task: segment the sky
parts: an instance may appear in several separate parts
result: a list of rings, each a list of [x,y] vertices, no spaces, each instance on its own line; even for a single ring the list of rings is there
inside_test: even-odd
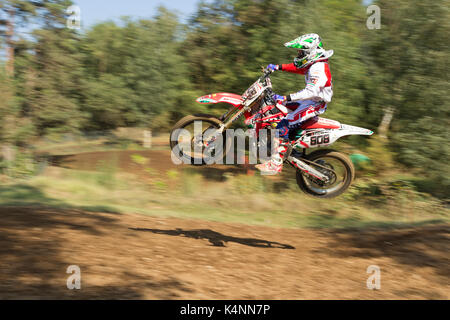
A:
[[[83,28],[88,28],[96,23],[108,20],[112,20],[116,21],[122,16],[130,16],[134,18],[150,18],[154,16],[157,10],[158,6],[163,5],[167,8],[177,12],[182,20],[186,20],[192,14],[196,11],[198,0],[112,0],[72,0],[81,9],[81,19]]]
[[[162,5],[171,10],[179,16],[182,22],[186,22],[191,15],[196,12],[197,5],[200,0],[72,0],[80,9],[82,31],[86,30],[97,23],[109,20],[113,20],[119,22],[121,16],[129,16],[135,18],[151,18],[156,14],[158,6]],[[32,28],[28,27],[20,30],[23,36],[27,38],[27,34],[31,33]],[[0,60],[5,59],[5,51],[0,48]]]

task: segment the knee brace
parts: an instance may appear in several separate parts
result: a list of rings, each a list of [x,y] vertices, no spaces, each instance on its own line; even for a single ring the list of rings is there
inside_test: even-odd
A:
[[[277,132],[277,136],[278,138],[289,139],[289,121],[286,119],[282,119],[278,124],[276,129],[278,130]]]

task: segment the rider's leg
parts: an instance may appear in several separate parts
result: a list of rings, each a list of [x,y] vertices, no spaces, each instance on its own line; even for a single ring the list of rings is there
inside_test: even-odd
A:
[[[292,129],[300,127],[302,123],[323,113],[326,111],[327,105],[322,102],[306,101],[302,101],[296,110],[288,114],[286,118],[289,122],[289,128]]]
[[[266,174],[271,175],[281,173],[286,154],[290,148],[289,137],[289,132],[300,127],[302,123],[326,111],[326,104],[312,101],[303,101],[299,103],[299,107],[294,111],[288,114],[286,118],[280,121],[277,127],[277,136],[274,140],[275,145],[273,149],[275,152],[270,161],[256,166],[256,168]]]
[[[285,159],[286,154],[289,149],[289,122],[287,119],[283,119],[278,123],[277,130],[277,136],[272,140],[274,144],[273,148],[274,152],[271,159],[267,162],[256,166],[257,169],[263,173],[269,175],[279,174],[282,170]]]

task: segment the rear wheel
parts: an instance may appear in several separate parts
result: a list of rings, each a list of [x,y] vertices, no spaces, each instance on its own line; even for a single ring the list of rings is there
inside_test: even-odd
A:
[[[314,197],[323,198],[333,198],[338,196],[345,192],[351,185],[355,176],[355,170],[352,162],[346,155],[332,150],[319,150],[307,156],[305,160],[309,160],[308,165],[312,166],[317,170],[329,177],[329,181],[326,183],[319,180],[298,170],[297,171],[297,185],[306,193]]]
[[[218,119],[210,115],[190,115],[180,120],[173,128],[171,132],[170,144],[173,155],[185,164],[202,165],[211,164],[223,158],[226,154],[226,134],[218,134],[217,131],[223,123]]]

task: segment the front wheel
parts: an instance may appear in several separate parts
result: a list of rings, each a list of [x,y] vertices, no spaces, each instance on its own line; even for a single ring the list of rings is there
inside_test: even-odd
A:
[[[186,164],[199,165],[212,164],[226,155],[226,147],[228,146],[225,134],[217,134],[217,131],[223,123],[218,119],[210,115],[190,115],[180,120],[173,128],[171,132],[170,144],[172,151],[177,158]]]
[[[320,150],[310,154],[305,159],[309,161],[308,164],[329,177],[329,181],[325,183],[317,179],[298,170],[297,171],[297,185],[307,194],[319,198],[333,198],[338,196],[345,192],[351,185],[355,176],[355,170],[352,161],[344,154],[331,150]]]

